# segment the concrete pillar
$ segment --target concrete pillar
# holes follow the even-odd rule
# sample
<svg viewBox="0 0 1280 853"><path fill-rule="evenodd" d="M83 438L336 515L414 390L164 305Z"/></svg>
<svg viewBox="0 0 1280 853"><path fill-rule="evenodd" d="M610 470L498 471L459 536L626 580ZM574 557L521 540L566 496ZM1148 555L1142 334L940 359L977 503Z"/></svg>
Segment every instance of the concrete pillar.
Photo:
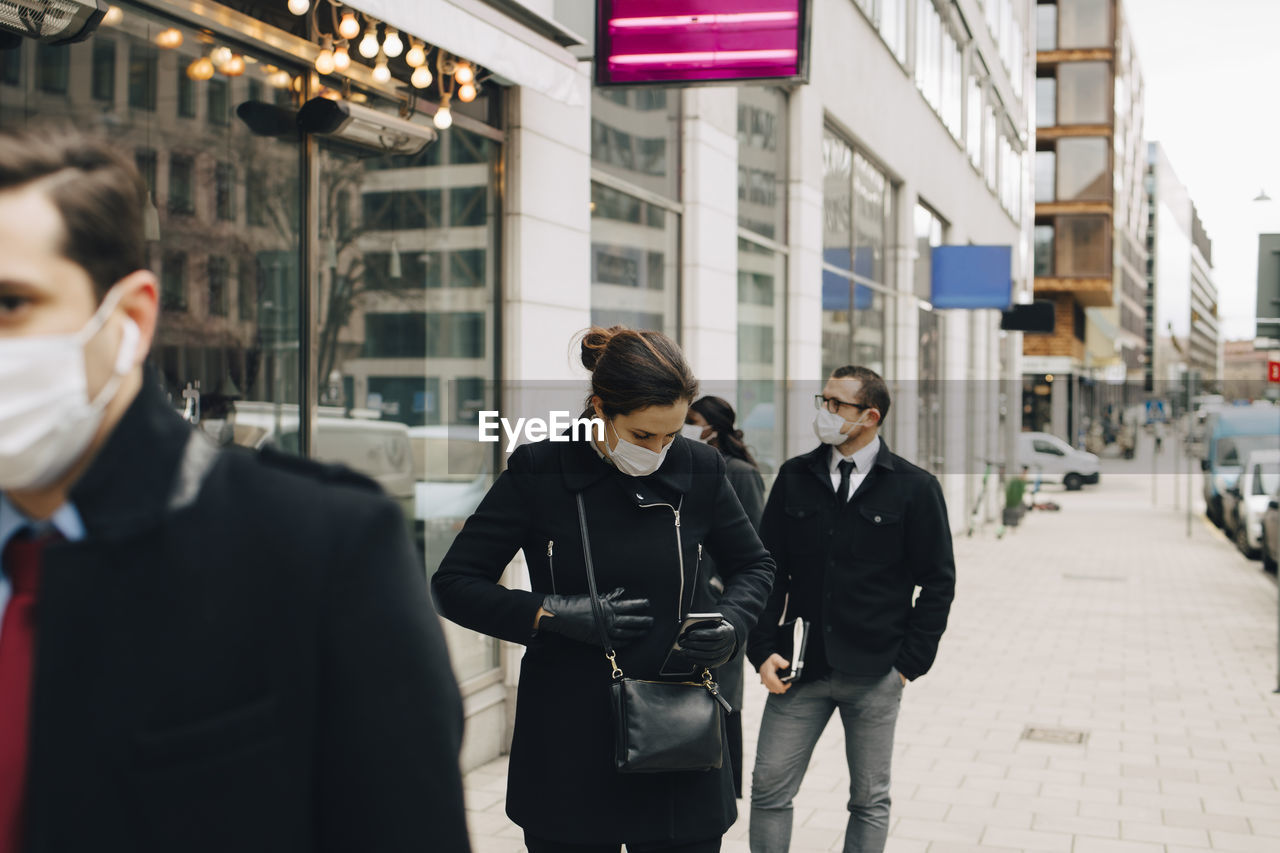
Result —
<svg viewBox="0 0 1280 853"><path fill-rule="evenodd" d="M790 456L812 449L816 442L810 426L814 416L812 395L821 389L821 305L823 221L823 178L822 133L824 114L821 99L812 87L801 87L789 97L788 125L789 137L787 194L788 204L788 276L786 321L788 426L785 453Z"/></svg>

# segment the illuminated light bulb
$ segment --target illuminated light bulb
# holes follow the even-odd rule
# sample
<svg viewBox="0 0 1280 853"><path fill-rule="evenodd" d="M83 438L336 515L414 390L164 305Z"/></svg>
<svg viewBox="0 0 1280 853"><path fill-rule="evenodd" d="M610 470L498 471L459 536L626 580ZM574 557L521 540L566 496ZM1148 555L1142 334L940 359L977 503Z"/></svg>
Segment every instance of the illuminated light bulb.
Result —
<svg viewBox="0 0 1280 853"><path fill-rule="evenodd" d="M192 62L188 67L186 72L189 78L199 81L207 81L213 77L215 70L212 60L206 56L202 56Z"/></svg>
<svg viewBox="0 0 1280 853"><path fill-rule="evenodd" d="M306 14L310 7L310 0L288 0L288 8L290 12L296 16L301 16Z"/></svg>
<svg viewBox="0 0 1280 853"><path fill-rule="evenodd" d="M344 39L335 47L333 55L335 69L340 72L345 72L350 68L351 60L347 44Z"/></svg>
<svg viewBox="0 0 1280 853"><path fill-rule="evenodd" d="M471 83L467 83L460 86L457 92L457 96L460 101L467 103L473 102L477 95L477 91L475 85Z"/></svg>
<svg viewBox="0 0 1280 853"><path fill-rule="evenodd" d="M424 65L426 61L426 54L423 44L415 40L411 40L411 45L405 56L405 60L408 65L413 68L417 68Z"/></svg>
<svg viewBox="0 0 1280 853"><path fill-rule="evenodd" d="M449 107L450 93L445 93L442 97L441 103L433 118L433 122L436 128L443 130L450 128L453 122L451 111Z"/></svg>
<svg viewBox="0 0 1280 853"><path fill-rule="evenodd" d="M404 50L404 44L398 32L393 27L387 27L383 43L383 49L387 57L391 58L395 58L401 55Z"/></svg>
<svg viewBox="0 0 1280 853"><path fill-rule="evenodd" d="M323 46L315 59L314 66L317 73L323 75L328 75L334 72L336 65L336 61L334 52L331 46L331 41L329 36L325 36Z"/></svg>
<svg viewBox="0 0 1280 853"><path fill-rule="evenodd" d="M155 38L155 42L159 47L167 49L173 49L178 47L182 44L184 39L181 31L175 28L168 28L157 34Z"/></svg>
<svg viewBox="0 0 1280 853"><path fill-rule="evenodd" d="M269 77L268 82L274 87L280 89L287 89L291 87L293 81L291 75L283 69L275 70Z"/></svg>
<svg viewBox="0 0 1280 853"><path fill-rule="evenodd" d="M101 23L105 26L117 26L123 21L123 12L121 8L117 6L109 6L108 10L105 14Z"/></svg>
<svg viewBox="0 0 1280 853"><path fill-rule="evenodd" d="M423 89L429 87L433 80L433 76L429 68L425 64L415 68L411 78L411 84L416 88Z"/></svg>
<svg viewBox="0 0 1280 853"><path fill-rule="evenodd" d="M455 66L454 77L455 81L460 85L471 83L474 81L474 71L470 63L460 62Z"/></svg>
<svg viewBox="0 0 1280 853"><path fill-rule="evenodd" d="M229 77L236 77L240 76L244 73L246 66L245 58L242 55L234 54L220 69L223 74Z"/></svg>
<svg viewBox="0 0 1280 853"><path fill-rule="evenodd" d="M225 46L219 46L211 50L209 55L216 68L221 69L230 61L233 55L231 49Z"/></svg>
<svg viewBox="0 0 1280 853"><path fill-rule="evenodd" d="M379 48L375 25L370 24L358 46L359 53L366 59L372 59L378 54Z"/></svg>
<svg viewBox="0 0 1280 853"><path fill-rule="evenodd" d="M360 32L360 28L358 20L353 12L347 11L341 18L338 28L338 33L343 39L350 40L358 36Z"/></svg>
<svg viewBox="0 0 1280 853"><path fill-rule="evenodd" d="M374 80L379 83L386 83L390 81L391 75L387 62L386 54L380 51L377 53L377 61L373 69L372 74Z"/></svg>

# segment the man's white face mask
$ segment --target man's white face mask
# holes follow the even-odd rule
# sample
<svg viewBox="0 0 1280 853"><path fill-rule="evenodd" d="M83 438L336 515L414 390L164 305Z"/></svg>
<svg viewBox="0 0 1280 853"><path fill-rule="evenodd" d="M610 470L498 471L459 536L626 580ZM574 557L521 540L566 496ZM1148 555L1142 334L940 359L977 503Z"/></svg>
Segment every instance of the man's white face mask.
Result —
<svg viewBox="0 0 1280 853"><path fill-rule="evenodd" d="M127 317L109 380L96 396L90 400L85 365L85 345L100 331L119 302L120 294L113 290L85 326L76 333L0 339L0 490L10 491L40 488L53 482L79 459L97 432L107 407L132 367L140 337L139 327Z"/></svg>

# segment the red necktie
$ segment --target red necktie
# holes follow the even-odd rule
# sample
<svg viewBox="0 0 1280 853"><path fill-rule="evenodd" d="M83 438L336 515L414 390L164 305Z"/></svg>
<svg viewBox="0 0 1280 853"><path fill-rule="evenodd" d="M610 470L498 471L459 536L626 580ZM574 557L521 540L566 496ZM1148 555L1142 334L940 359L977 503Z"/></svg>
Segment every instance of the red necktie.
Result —
<svg viewBox="0 0 1280 853"><path fill-rule="evenodd" d="M54 537L33 538L24 532L12 538L0 557L0 563L10 580L11 594L0 623L0 853L19 853L22 840L29 718L36 629L36 600L42 551Z"/></svg>

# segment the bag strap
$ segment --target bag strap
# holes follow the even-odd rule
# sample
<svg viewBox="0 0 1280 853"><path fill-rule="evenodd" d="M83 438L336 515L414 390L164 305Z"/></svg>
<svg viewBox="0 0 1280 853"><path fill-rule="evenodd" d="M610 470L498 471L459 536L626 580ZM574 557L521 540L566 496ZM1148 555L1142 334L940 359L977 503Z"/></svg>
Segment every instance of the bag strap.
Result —
<svg viewBox="0 0 1280 853"><path fill-rule="evenodd" d="M588 586L595 624L598 632L602 648L613 669L613 677L618 680L624 676L616 661L616 652L610 644L604 621L603 608L599 597L595 578L583 497L581 492L576 492L576 500Z"/></svg>

